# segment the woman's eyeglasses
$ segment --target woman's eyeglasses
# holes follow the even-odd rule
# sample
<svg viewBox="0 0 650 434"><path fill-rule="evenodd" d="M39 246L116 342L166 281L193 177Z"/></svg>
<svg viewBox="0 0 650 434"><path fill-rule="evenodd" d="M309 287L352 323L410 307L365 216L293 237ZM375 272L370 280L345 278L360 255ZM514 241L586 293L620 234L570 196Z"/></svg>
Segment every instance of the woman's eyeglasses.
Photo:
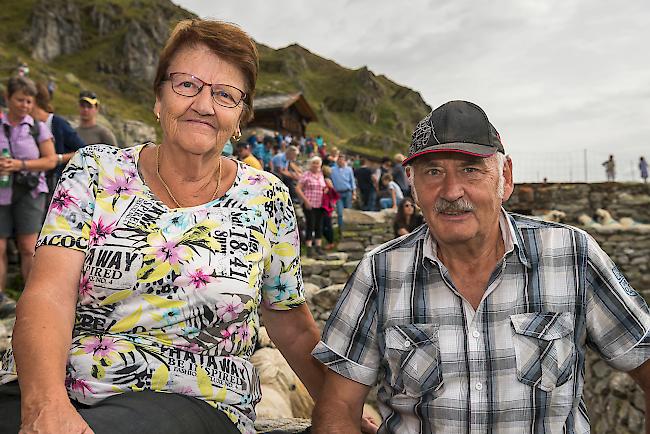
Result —
<svg viewBox="0 0 650 434"><path fill-rule="evenodd" d="M182 96L189 97L193 97L199 94L206 85L210 87L211 91L211 95L215 103L224 107L233 108L239 105L242 100L246 97L246 93L236 87L224 84L217 84L207 83L200 79L190 74L178 72L169 73L169 78L173 91Z"/></svg>

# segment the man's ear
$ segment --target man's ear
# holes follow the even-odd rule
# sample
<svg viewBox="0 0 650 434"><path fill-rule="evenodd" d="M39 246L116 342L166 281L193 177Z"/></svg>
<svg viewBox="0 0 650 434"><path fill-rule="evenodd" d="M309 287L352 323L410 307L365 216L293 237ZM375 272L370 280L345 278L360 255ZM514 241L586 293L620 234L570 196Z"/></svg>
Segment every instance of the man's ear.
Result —
<svg viewBox="0 0 650 434"><path fill-rule="evenodd" d="M513 171L512 161L510 156L506 156L506 160L503 169L503 174L505 182L504 183L504 196L502 200L504 203L509 199L512 194L514 190Z"/></svg>

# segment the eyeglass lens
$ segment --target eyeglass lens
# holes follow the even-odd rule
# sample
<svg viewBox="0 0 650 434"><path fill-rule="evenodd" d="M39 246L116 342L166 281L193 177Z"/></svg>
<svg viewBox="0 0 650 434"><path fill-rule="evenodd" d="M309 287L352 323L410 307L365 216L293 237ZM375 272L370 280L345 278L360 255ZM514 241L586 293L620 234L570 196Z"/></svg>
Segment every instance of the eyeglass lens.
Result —
<svg viewBox="0 0 650 434"><path fill-rule="evenodd" d="M196 96L202 89L204 85L210 85L212 98L218 104L222 106L232 108L237 106L245 96L245 93L233 86L222 84L212 84L206 83L190 74L182 73L170 73L170 79L172 88L177 94L188 97Z"/></svg>

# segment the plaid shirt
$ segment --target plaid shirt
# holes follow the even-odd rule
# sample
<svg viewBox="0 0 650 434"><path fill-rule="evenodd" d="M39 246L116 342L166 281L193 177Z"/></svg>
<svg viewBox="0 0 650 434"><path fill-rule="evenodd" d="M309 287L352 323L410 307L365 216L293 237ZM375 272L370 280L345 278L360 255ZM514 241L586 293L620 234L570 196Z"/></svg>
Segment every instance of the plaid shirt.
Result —
<svg viewBox="0 0 650 434"><path fill-rule="evenodd" d="M299 185L301 186L304 195L309 204L313 208L320 208L322 205L323 191L326 185L322 172L319 172L315 174L310 171L305 171L302 175L299 181Z"/></svg>
<svg viewBox="0 0 650 434"><path fill-rule="evenodd" d="M378 400L383 419L379 433L588 433L590 429L583 398L585 348L587 344L614 368L627 371L637 367L650 357L650 313L644 300L630 286L611 260L587 233L568 226L538 221L503 211L500 223L506 253L493 272L482 300L476 312L455 288L448 271L437 257L435 244L426 225L407 235L380 246L365 256L348 282L325 327L322 340L313 351L315 357L343 376L369 386L379 383Z"/></svg>

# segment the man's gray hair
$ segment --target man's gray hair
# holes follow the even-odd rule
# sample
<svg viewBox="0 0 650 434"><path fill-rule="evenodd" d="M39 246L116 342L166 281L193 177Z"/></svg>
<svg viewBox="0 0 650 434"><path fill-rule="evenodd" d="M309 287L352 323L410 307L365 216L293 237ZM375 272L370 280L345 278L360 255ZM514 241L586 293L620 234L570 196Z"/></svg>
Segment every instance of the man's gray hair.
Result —
<svg viewBox="0 0 650 434"><path fill-rule="evenodd" d="M510 157L500 152L496 152L493 156L487 158L492 159L496 162L498 173L497 195L501 200L505 195L505 177L503 173L506 162ZM412 165L408 165L409 170L407 171L408 175L408 180L411 187L411 193L415 201L417 202L417 193L415 189L414 182L414 171Z"/></svg>

